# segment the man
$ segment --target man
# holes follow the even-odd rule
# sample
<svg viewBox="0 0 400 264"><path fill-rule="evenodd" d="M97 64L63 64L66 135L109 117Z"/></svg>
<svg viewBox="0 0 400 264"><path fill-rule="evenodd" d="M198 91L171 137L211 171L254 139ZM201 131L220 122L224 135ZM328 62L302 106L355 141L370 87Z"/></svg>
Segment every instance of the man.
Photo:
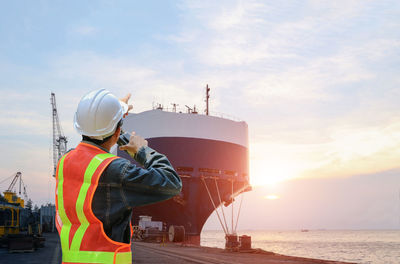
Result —
<svg viewBox="0 0 400 264"><path fill-rule="evenodd" d="M116 156L109 153L111 147L115 145L120 135L123 118L132 107L127 105L130 95L120 101L107 90L101 89L87 94L80 100L74 119L74 126L78 133L82 135L82 142L74 149L65 154L60 160L57 168L56 205L57 209L56 224L60 236L62 251L62 263L131 263L132 259L130 239L131 235L131 228L130 224L133 207L156 202L170 198L180 193L182 186L181 180L166 157L147 146L147 141L133 132L127 145L119 147L127 152L145 168L138 167L127 160Z"/></svg>

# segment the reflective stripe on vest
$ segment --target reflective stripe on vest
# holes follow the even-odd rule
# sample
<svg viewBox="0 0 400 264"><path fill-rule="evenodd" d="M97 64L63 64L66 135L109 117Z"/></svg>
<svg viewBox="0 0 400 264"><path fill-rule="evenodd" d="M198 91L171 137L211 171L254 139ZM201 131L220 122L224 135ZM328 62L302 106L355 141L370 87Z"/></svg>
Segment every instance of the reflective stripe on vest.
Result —
<svg viewBox="0 0 400 264"><path fill-rule="evenodd" d="M59 215L62 221L60 236L62 251L62 258L63 262L86 263L131 263L132 259L132 252L120 252L86 251L81 251L80 249L83 237L89 225L89 223L84 212L84 206L87 193L92 181L92 177L96 170L104 160L116 156L108 153L106 153L95 155L85 170L83 183L80 189L76 204L76 211L80 224L73 237L70 246L69 243L70 230L72 225L65 211L63 197L63 169L65 154L61 159L59 163L58 174L58 186L57 190L58 194L58 209Z"/></svg>

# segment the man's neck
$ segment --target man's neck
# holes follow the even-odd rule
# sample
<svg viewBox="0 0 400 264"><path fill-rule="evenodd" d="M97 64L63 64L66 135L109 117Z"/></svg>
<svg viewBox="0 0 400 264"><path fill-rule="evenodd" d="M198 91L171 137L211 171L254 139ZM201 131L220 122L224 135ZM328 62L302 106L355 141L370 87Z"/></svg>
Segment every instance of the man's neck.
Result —
<svg viewBox="0 0 400 264"><path fill-rule="evenodd" d="M116 137L115 135L107 141L105 143L101 144L101 148L102 147L108 150L109 152L111 148L111 147L115 145L117 142L118 137Z"/></svg>
<svg viewBox="0 0 400 264"><path fill-rule="evenodd" d="M100 145L100 146L109 151L110 151L111 147L112 146L108 143L110 142L107 142Z"/></svg>

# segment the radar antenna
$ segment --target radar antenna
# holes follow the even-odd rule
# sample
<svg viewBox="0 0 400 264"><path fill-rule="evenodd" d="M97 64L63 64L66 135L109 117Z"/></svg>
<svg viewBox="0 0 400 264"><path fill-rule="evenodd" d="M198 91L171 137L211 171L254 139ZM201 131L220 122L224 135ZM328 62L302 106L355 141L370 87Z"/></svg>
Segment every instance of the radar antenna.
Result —
<svg viewBox="0 0 400 264"><path fill-rule="evenodd" d="M187 113L192 113L192 110L194 110L187 105L184 106L187 108Z"/></svg>
<svg viewBox="0 0 400 264"><path fill-rule="evenodd" d="M178 105L179 107L179 104L173 103L171 103L173 107L172 111L176 113L177 107Z"/></svg>
<svg viewBox="0 0 400 264"><path fill-rule="evenodd" d="M67 149L67 137L64 136L59 120L56 103L55 93L51 93L51 97L52 115L53 138L53 164L54 168L53 173L53 177L55 177L56 173L56 169L58 161L65 153Z"/></svg>

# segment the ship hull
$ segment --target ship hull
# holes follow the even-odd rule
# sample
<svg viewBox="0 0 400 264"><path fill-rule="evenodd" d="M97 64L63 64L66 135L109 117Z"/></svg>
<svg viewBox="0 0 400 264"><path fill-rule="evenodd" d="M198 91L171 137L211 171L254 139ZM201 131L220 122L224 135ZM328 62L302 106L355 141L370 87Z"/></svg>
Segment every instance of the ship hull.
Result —
<svg viewBox="0 0 400 264"><path fill-rule="evenodd" d="M133 224L137 226L140 215L147 215L152 216L152 220L165 222L167 226L174 225L184 226L187 242L194 244L200 244L200 236L203 226L216 207L222 204L228 205L233 201L235 196L249 189L248 160L248 147L241 143L247 140L238 141L230 140L231 142L213 138L213 128L201 126L206 131L196 137L190 137L192 133L182 134L180 129L178 133L168 132L161 133L158 137L153 131L149 132L142 126L153 127L157 122L157 118L144 122L138 122L138 116L123 123L128 125L124 129L129 131L129 125L134 124L136 128L141 127L142 131L135 129L136 133L146 138L150 147L166 155L169 160L182 179L183 185L182 192L171 199L150 205L133 208ZM171 126L174 122L179 125L193 122L196 126L196 119L188 121L181 118L182 114L172 117ZM124 152L118 150L118 155L133 160ZM247 124L242 135L247 138ZM160 113L160 120L165 120L164 113ZM211 120L214 122L219 120Z"/></svg>

